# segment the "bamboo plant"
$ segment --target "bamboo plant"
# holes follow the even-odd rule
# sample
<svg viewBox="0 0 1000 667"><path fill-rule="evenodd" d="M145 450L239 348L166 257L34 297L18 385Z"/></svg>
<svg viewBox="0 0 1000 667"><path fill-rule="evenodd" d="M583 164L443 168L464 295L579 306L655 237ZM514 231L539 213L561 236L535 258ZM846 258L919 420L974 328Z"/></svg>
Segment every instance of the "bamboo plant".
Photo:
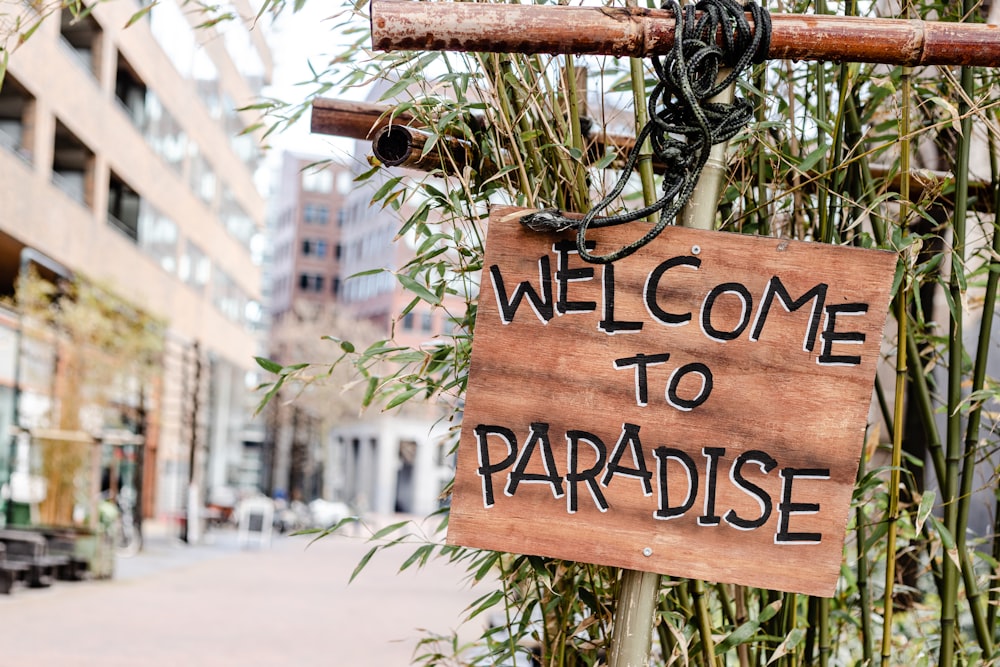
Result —
<svg viewBox="0 0 1000 667"><path fill-rule="evenodd" d="M1000 266L997 220L1000 185L996 75L992 70L879 66L846 62L808 64L774 60L758 66L739 91L755 100L756 119L730 144L729 175L713 225L717 229L891 250L899 255L892 313L884 345L884 371L876 379L874 407L857 480L840 584L832 600L664 576L658 586L651 661L657 664L734 665L999 664L997 611L999 595L997 381L990 374L991 335ZM436 400L458 409L466 382L476 312L475 285L482 262L485 215L491 202L585 211L609 189L621 157L609 146L596 154L579 122L584 106L590 128L619 133L641 114L652 71L642 62L614 58L482 53L368 52L365 7L347 5L342 30L354 43L312 81L316 93L384 80L382 102L418 120L429 136L422 152L439 151L440 163L425 174L401 173L378 164L360 171L357 187L371 187L371 204L400 211L400 233L418 238L416 256L397 273L414 298L444 308L446 294L465 296L464 308L448 311L456 330L431 346L403 354L388 340L360 349L342 347L369 388L364 404L394 406L409 400ZM453 637L427 637L414 657L424 665L608 665L616 606L622 598L623 576L613 568L444 546L442 533L416 537L394 525L372 536L372 548L355 574L381 549L407 543L413 551L403 568L437 557L449 559L479 581L496 581L496 587L470 607L468 617L492 619L474 645L464 647ZM770 7L787 13L894 14L880 7L802 0ZM905 16L977 21L975 8L920 1L907 8ZM657 185L658 176L645 168L622 196L621 207L633 207ZM474 147L472 163L451 153L454 137ZM296 106L269 101L276 119L293 117ZM279 371L275 383L294 382L300 370ZM584 84L574 73L586 67Z"/></svg>

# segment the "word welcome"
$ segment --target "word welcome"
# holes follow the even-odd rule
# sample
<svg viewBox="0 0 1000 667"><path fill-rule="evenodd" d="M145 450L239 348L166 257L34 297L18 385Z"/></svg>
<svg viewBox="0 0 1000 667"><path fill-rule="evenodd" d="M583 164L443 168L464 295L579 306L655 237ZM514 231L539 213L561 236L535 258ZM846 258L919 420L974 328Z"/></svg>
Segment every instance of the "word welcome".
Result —
<svg viewBox="0 0 1000 667"><path fill-rule="evenodd" d="M740 282L723 282L710 287L697 307L697 319L692 311L663 303L663 294L669 286L668 271L684 269L698 271L703 261L695 255L678 255L660 262L646 277L641 297L652 323L667 327L683 327L697 321L705 338L720 343L736 340L746 331L751 342L760 342L776 301L789 314L809 306L809 315L802 337L802 351L809 353L815 352L817 337L823 341L815 358L817 364L827 366L855 366L861 363L861 355L845 353L833 347L839 344L860 345L867 339L863 332L838 330L838 317L867 315L868 303L827 303L829 284L820 281L794 297L777 274L771 276L756 303L750 290ZM513 322L522 303L526 302L544 326L556 316L595 312L599 304L593 301L575 301L570 299L571 284L595 279L595 270L593 266L569 267L569 257L577 252L574 241L559 241L551 246L557 260L554 275L549 255L541 255L537 261L539 278L537 287L527 280L520 282L509 292L501 268L495 263L488 268L501 322L506 325ZM664 393L667 404L681 411L693 410L707 400L713 387L713 373L704 363L690 363L674 369L666 383ZM615 315L616 294L614 263L602 266L602 316L596 328L608 335L641 332L646 324L643 320L619 321ZM670 352L642 353L613 360L615 369L634 369L636 403L640 406L648 405L648 368L668 362ZM717 323L712 313L728 294L738 299L739 316L727 325ZM693 397L684 398L677 392L681 380L691 372L700 376L701 387Z"/></svg>

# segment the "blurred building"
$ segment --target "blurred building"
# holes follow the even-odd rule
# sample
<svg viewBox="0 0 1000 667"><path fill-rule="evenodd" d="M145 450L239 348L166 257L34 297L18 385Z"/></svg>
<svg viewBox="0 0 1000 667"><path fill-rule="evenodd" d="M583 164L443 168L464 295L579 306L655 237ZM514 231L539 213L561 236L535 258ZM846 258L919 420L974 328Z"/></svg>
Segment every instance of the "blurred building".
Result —
<svg viewBox="0 0 1000 667"><path fill-rule="evenodd" d="M350 173L343 167L320 157L285 152L277 166L267 228L268 238L264 261L264 301L269 323L268 358L284 365L318 360L324 346L320 336L333 333L323 327L335 310L341 285L339 216L350 185ZM280 395L270 402L265 412L265 431L261 449L262 464L260 485L265 494L307 501L321 496L324 463L323 440L324 424L329 424L327 407L300 395L298 400L289 401Z"/></svg>
<svg viewBox="0 0 1000 667"><path fill-rule="evenodd" d="M0 293L11 295L17 275L33 263L46 275L59 269L100 281L125 300L166 323L162 378L150 386L131 392L145 400L145 470L142 482L145 515L177 515L183 512L193 480L197 504L217 491L256 481L260 435L251 430L253 366L261 331L259 254L266 204L258 189L259 137L243 131L259 120L252 112L236 110L254 101L271 76L271 56L260 31L246 28L255 14L246 0L227 1L214 9L248 18L195 28L206 20L193 5L167 0L153 4L128 1L82 5L89 11L78 17L66 9L51 17L11 55L0 99ZM4 332L0 355L0 423L5 440L13 414L24 428L45 428L48 411L45 382L28 386L19 341L16 312L0 318ZM12 466L6 445L0 447L0 482ZM36 20L28 3L19 3L24 26ZM144 4L149 11L129 24Z"/></svg>
<svg viewBox="0 0 1000 667"><path fill-rule="evenodd" d="M404 239L395 240L400 226L399 214L370 204L374 189L371 183L354 184L355 171L341 164L323 162L315 156L284 154L269 227L269 255L265 263L267 308L272 324L269 346L271 358L283 364L330 359L339 351L336 344L319 340L325 334L356 341L358 335L392 340L395 345L417 347L435 336L450 333L451 325L441 309L434 310L422 303L401 317L414 295L403 290L395 275L413 256L415 247ZM337 406L335 390L326 402L316 402L303 395L291 402L276 402L269 411L263 448L265 490L307 500L318 496L348 502L361 511L427 513L434 510L447 473L441 444L446 430L439 422L441 414L428 406L384 413L375 408L358 416L357 397L350 406Z"/></svg>

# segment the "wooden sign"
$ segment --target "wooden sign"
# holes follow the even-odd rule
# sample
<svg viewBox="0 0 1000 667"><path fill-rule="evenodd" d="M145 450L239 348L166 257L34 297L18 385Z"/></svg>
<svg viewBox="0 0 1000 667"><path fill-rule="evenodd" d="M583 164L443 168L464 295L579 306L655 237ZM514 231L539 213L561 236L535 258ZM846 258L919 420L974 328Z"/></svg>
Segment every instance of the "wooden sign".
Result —
<svg viewBox="0 0 1000 667"><path fill-rule="evenodd" d="M669 226L655 241L624 260L606 266L583 263L575 249L575 233L541 234L521 227L519 209L503 208L491 215L448 535L449 543L831 597L838 578L849 505L860 455L896 259L892 253ZM633 239L636 229L628 225L591 231L596 253L607 252Z"/></svg>

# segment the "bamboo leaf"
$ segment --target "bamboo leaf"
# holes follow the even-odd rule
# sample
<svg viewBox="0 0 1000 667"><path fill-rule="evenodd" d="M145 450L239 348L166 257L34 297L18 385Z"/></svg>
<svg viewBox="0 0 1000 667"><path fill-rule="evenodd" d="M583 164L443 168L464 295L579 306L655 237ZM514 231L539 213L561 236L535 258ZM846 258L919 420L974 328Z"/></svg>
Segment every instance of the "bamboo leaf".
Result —
<svg viewBox="0 0 1000 667"><path fill-rule="evenodd" d="M436 294L406 274L397 274L397 278L404 288L416 295L422 300L432 304L437 305L441 303L441 298Z"/></svg>
<svg viewBox="0 0 1000 667"><path fill-rule="evenodd" d="M468 615L467 620L475 618L476 616L498 604L503 598L503 594L502 590L497 590L489 594L478 599L469 606L474 610Z"/></svg>
<svg viewBox="0 0 1000 667"><path fill-rule="evenodd" d="M385 538L388 535L398 530L404 526L410 523L410 521L400 521L402 522L397 522L384 527L375 533L369 540L373 541Z"/></svg>
<svg viewBox="0 0 1000 667"><path fill-rule="evenodd" d="M813 168L820 160L826 156L829 150L829 147L825 145L821 145L809 154L799 163L798 168L801 172L806 172Z"/></svg>
<svg viewBox="0 0 1000 667"><path fill-rule="evenodd" d="M953 536L946 526L932 514L928 516L927 521L931 523L941 540L946 553L956 566L961 568L958 548Z"/></svg>
<svg viewBox="0 0 1000 667"><path fill-rule="evenodd" d="M260 367L267 371L278 375L282 369L281 365L266 358L257 356L255 360Z"/></svg>
<svg viewBox="0 0 1000 667"><path fill-rule="evenodd" d="M399 573L406 570L419 560L423 564L426 562L433 550L435 545L431 544L425 544L417 548L402 564L399 569Z"/></svg>
<svg viewBox="0 0 1000 667"><path fill-rule="evenodd" d="M349 579L349 583L353 581L367 565L371 559L381 547L378 544L369 550L360 560L358 564L354 569Z"/></svg>
<svg viewBox="0 0 1000 667"><path fill-rule="evenodd" d="M125 28L128 28L149 14L154 7L159 4L159 0L154 0L131 16L125 25Z"/></svg>
<svg viewBox="0 0 1000 667"><path fill-rule="evenodd" d="M924 491L921 497L915 519L915 532L920 533L925 522L930 515L936 498L936 494L934 490Z"/></svg>
<svg viewBox="0 0 1000 667"><path fill-rule="evenodd" d="M767 663L769 665L786 655L795 650L805 637L806 632L804 628L797 627L792 629L771 656Z"/></svg>
<svg viewBox="0 0 1000 667"><path fill-rule="evenodd" d="M411 388L398 394L387 404L385 409L388 410L395 408L409 400L422 390L418 387L416 388Z"/></svg>

